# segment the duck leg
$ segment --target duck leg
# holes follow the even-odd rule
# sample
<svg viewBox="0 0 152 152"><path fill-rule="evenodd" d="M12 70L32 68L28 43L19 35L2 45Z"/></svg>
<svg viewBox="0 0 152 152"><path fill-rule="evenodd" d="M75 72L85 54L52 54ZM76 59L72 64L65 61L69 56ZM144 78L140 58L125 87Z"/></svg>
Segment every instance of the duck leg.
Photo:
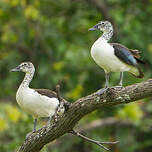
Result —
<svg viewBox="0 0 152 152"><path fill-rule="evenodd" d="M49 116L49 119L47 123L47 126L49 126L51 122L52 118L52 116Z"/></svg>
<svg viewBox="0 0 152 152"><path fill-rule="evenodd" d="M123 72L120 72L120 80L118 86L114 86L110 88L122 88L123 80Z"/></svg>
<svg viewBox="0 0 152 152"><path fill-rule="evenodd" d="M108 88L109 86L109 81L110 73L105 73L105 77L106 83L105 84L105 88Z"/></svg>
<svg viewBox="0 0 152 152"><path fill-rule="evenodd" d="M120 80L118 86L111 87L114 88L122 88L123 80L123 72L120 72Z"/></svg>
<svg viewBox="0 0 152 152"><path fill-rule="evenodd" d="M120 72L120 80L119 84L122 88L123 78L123 72Z"/></svg>
<svg viewBox="0 0 152 152"><path fill-rule="evenodd" d="M26 136L26 140L32 133L36 132L37 119L35 117L34 122L34 124L33 131L28 133Z"/></svg>
<svg viewBox="0 0 152 152"><path fill-rule="evenodd" d="M33 132L35 132L36 131L37 119L34 119L34 123Z"/></svg>
<svg viewBox="0 0 152 152"><path fill-rule="evenodd" d="M109 87L109 81L110 73L105 73L105 77L106 83L105 84L105 88L99 90L97 93L99 95L103 94Z"/></svg>

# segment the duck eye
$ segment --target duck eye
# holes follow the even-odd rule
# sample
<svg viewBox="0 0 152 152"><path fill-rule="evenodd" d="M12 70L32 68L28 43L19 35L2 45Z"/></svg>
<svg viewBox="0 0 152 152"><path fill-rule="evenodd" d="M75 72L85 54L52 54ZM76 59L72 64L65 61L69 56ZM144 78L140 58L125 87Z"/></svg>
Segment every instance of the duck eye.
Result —
<svg viewBox="0 0 152 152"><path fill-rule="evenodd" d="M28 64L25 63L21 66L26 66Z"/></svg>

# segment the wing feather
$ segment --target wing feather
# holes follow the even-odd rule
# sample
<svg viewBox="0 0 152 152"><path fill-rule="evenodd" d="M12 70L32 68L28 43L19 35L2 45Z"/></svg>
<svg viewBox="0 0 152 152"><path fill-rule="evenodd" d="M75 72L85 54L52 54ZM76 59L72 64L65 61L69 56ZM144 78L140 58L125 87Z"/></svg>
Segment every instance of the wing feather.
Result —
<svg viewBox="0 0 152 152"><path fill-rule="evenodd" d="M35 91L42 95L44 95L50 98L57 98L56 92L52 91L53 90L43 89L34 89Z"/></svg>
<svg viewBox="0 0 152 152"><path fill-rule="evenodd" d="M109 43L113 46L115 55L123 62L129 65L136 67L138 69L139 75L137 76L138 75L134 75L139 78L142 78L144 75L139 66L138 63L145 63L138 58L140 58L140 54L139 56L140 52L137 50L130 50L126 47L120 44L116 43Z"/></svg>
<svg viewBox="0 0 152 152"><path fill-rule="evenodd" d="M124 46L117 43L111 43L112 47L113 45L115 55L122 61L129 65L135 66L136 67L137 66L137 62L133 55L132 54L129 50L129 49Z"/></svg>

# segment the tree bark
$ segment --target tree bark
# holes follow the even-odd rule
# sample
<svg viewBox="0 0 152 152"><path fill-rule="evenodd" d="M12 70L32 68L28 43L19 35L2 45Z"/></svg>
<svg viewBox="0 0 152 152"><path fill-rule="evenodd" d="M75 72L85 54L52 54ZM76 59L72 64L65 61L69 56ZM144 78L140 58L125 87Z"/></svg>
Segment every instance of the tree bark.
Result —
<svg viewBox="0 0 152 152"><path fill-rule="evenodd" d="M124 128L125 126L125 128L130 127L135 127L133 123L132 122L128 120L124 120L114 117L108 117L106 118L94 120L91 122L84 125L77 125L74 130L77 132L86 133L84 132L89 132L95 129L99 129L99 128L101 129L108 126L116 126L120 127L120 126ZM73 140L74 137L75 139L75 137L69 134L70 135L62 137L55 142L49 143L47 147L49 151L50 150L54 148L56 148L63 144L65 142L63 141L69 140Z"/></svg>
<svg viewBox="0 0 152 152"><path fill-rule="evenodd" d="M152 79L150 79L146 81L141 83L135 84L121 88L110 88L105 92L99 96L96 92L83 98L79 99L72 104L71 104L69 108L63 115L59 117L57 121L50 124L50 126L47 126L40 129L27 138L19 149L18 152L39 152L43 147L43 146L61 136L72 131L74 127L82 117L91 112L97 109L104 107L108 107L120 104L124 104L139 100L148 97L152 96Z"/></svg>

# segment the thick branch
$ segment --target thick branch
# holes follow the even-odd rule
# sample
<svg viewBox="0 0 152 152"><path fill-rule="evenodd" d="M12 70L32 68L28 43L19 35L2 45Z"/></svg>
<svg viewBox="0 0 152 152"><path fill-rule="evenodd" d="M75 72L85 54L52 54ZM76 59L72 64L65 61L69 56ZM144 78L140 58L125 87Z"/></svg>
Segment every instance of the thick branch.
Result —
<svg viewBox="0 0 152 152"><path fill-rule="evenodd" d="M18 151L21 152L39 152L43 147L43 146L57 138L67 133L71 132L78 121L85 115L97 109L107 106L111 106L119 104L124 104L132 102L141 99L152 96L152 79L150 79L146 81L145 82L132 85L122 88L112 88L108 90L103 94L99 96L95 93L92 94L82 98L73 103L67 111L63 115L59 117L56 123L52 123L50 126L41 128L35 133L34 133L26 139Z"/></svg>

